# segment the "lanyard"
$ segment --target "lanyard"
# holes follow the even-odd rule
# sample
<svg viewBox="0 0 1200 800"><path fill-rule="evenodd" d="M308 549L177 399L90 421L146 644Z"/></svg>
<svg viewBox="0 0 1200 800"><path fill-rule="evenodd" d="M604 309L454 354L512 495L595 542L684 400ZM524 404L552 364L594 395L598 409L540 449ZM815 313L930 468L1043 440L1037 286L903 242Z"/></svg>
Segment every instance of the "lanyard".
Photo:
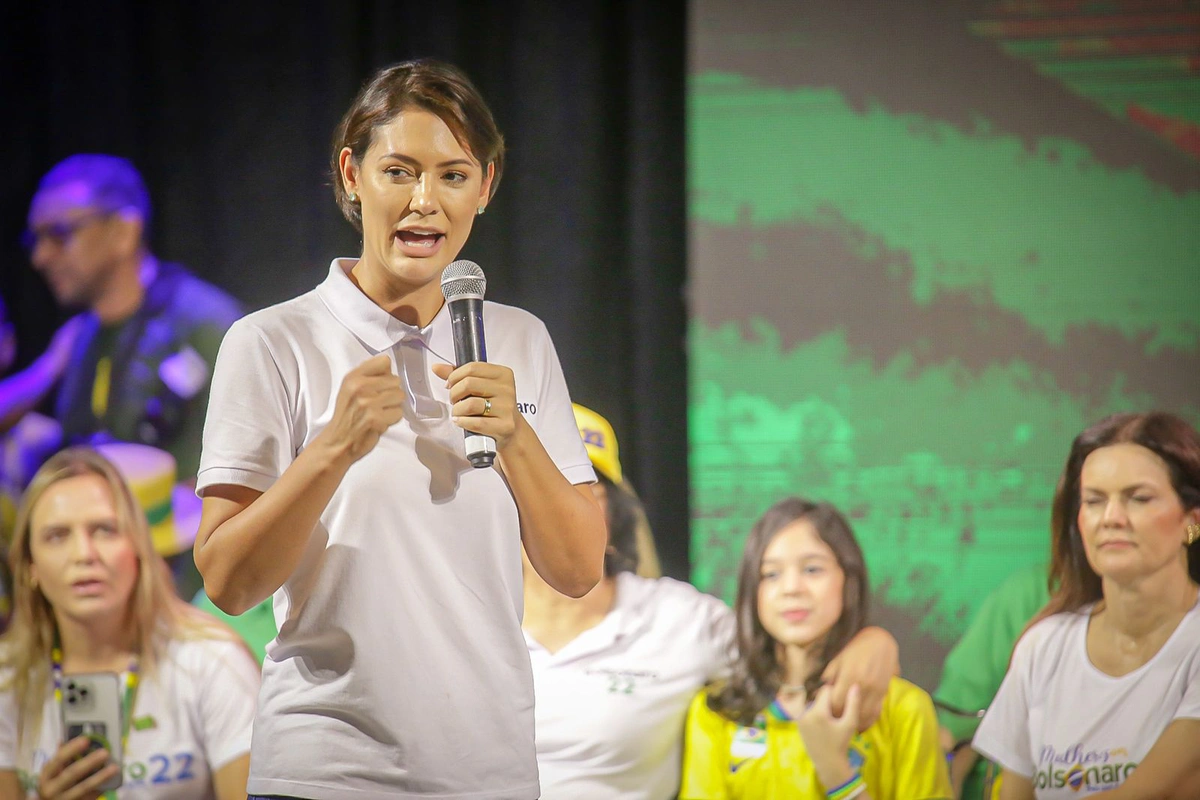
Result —
<svg viewBox="0 0 1200 800"><path fill-rule="evenodd" d="M121 751L123 759L127 750L128 738L132 723L132 717L139 684L139 663L136 656L131 660L125 680L125 688L122 705L123 715L121 734ZM63 698L63 675L62 664L63 658L61 649L56 641L51 650L51 667L54 699L61 717ZM104 796L105 800L115 800L116 792L109 790Z"/></svg>
<svg viewBox="0 0 1200 800"><path fill-rule="evenodd" d="M112 368L112 359L108 356L102 356L97 363L92 389L91 406L94 418L98 421L103 420L107 414L111 390Z"/></svg>

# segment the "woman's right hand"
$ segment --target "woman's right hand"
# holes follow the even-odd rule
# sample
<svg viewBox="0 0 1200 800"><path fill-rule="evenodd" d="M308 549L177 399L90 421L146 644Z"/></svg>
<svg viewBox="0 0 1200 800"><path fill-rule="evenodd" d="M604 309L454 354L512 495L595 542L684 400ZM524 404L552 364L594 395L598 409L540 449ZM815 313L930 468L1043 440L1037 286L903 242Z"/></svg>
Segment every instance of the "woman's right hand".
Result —
<svg viewBox="0 0 1200 800"><path fill-rule="evenodd" d="M345 453L353 463L369 453L376 445L385 430L402 419L405 394L400 378L392 371L390 356L386 353L382 353L367 360L346 374L340 387L332 419L320 436L336 452Z"/></svg>
<svg viewBox="0 0 1200 800"><path fill-rule="evenodd" d="M41 800L94 800L104 794L97 788L120 773L120 764L106 764L110 756L107 750L100 749L87 753L91 740L85 736L79 736L62 745L43 767L39 775L38 796Z"/></svg>

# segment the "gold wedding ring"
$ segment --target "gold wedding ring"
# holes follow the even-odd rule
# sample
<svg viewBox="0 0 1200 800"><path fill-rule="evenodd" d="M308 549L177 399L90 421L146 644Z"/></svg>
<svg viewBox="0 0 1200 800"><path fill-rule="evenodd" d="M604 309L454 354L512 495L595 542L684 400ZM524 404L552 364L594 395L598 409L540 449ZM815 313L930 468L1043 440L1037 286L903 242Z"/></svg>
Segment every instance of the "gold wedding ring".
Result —
<svg viewBox="0 0 1200 800"><path fill-rule="evenodd" d="M483 416L490 416L492 408L492 405L490 399L484 397L484 407Z"/></svg>

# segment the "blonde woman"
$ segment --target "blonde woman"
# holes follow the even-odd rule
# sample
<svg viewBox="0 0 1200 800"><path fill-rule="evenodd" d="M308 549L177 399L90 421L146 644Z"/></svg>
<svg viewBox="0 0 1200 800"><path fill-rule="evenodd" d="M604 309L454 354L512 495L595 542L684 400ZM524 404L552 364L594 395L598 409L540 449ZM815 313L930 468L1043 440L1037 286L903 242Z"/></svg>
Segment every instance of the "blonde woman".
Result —
<svg viewBox="0 0 1200 800"><path fill-rule="evenodd" d="M232 800L245 797L253 710L260 677L254 659L228 628L184 603L174 593L166 565L153 549L146 519L118 470L97 451L74 447L56 454L36 473L21 502L10 557L14 581L14 618L0 642L0 800L96 798L98 787L123 771L123 786L104 796L124 800L151 798ZM86 754L89 742L82 736L64 743L55 686L74 673L118 672L125 693L124 763L111 765L104 749Z"/></svg>

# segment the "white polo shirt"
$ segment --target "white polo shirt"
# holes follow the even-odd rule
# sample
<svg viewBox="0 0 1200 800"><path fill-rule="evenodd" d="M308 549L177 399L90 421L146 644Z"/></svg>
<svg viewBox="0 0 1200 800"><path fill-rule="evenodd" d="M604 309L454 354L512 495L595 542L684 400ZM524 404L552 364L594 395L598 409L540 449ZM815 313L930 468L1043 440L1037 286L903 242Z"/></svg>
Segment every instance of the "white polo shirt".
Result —
<svg viewBox="0 0 1200 800"><path fill-rule="evenodd" d="M613 608L603 620L552 655L526 633L526 639L534 672L538 761L544 800L667 800L675 797L679 786L684 723L690 701L706 683L724 674L731 662L735 631L733 612L722 601L671 578L648 579L621 572Z"/></svg>
<svg viewBox="0 0 1200 800"><path fill-rule="evenodd" d="M430 366L455 360L447 306L423 330L406 325L376 306L346 277L354 259L334 260L327 279L313 292L247 316L228 331L215 364L197 491L219 484L238 484L264 492L331 420L338 391L346 373L380 351L390 353L407 390L403 420L386 431L374 449L351 467L322 515L295 572L273 597L279 637L268 646L254 732L249 793L325 799L372 798L536 798L539 793L534 749L532 676L520 628L522 589L519 523L515 501L497 469L473 469L465 457L463 431L450 421L448 391ZM557 355L542 322L521 309L485 303L488 359L514 370L518 403L552 459L572 484L595 480L578 432Z"/></svg>
<svg viewBox="0 0 1200 800"><path fill-rule="evenodd" d="M1070 800L1121 785L1138 765L1168 725L1176 719L1200 719L1200 603L1187 613L1164 645L1146 664L1123 676L1113 677L1094 667L1087 653L1086 635L1092 606L1075 613L1059 613L1037 623L1019 640L1007 675L973 738L973 748L1010 770L1031 779L1038 800Z"/></svg>

